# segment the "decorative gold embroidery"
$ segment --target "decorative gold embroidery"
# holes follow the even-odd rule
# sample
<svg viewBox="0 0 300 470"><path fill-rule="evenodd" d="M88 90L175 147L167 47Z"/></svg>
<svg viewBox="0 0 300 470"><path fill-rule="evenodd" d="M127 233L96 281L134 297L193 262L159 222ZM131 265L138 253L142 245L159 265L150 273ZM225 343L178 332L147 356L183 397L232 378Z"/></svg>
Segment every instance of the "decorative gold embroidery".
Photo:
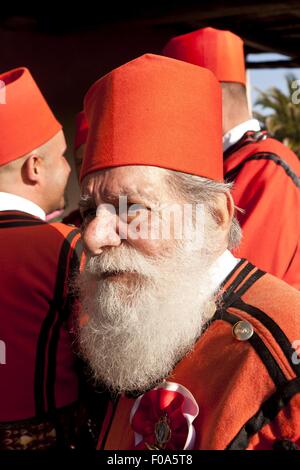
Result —
<svg viewBox="0 0 300 470"><path fill-rule="evenodd" d="M155 425L154 434L155 432L155 443L153 444L144 443L149 450L160 450L165 449L167 443L170 441L172 433L170 425L170 420L166 412L163 416L161 416L159 420Z"/></svg>

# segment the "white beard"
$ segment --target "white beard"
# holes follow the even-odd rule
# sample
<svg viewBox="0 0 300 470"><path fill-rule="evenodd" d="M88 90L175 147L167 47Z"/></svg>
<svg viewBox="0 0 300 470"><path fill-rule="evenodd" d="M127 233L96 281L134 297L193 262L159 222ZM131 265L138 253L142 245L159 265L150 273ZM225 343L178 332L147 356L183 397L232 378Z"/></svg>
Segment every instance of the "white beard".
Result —
<svg viewBox="0 0 300 470"><path fill-rule="evenodd" d="M136 391L146 390L167 376L176 364L193 346L200 334L205 323L215 310L212 284L209 271L213 258L212 254L192 251L187 247L177 247L171 255L159 259L147 258L131 247L123 243L120 247L107 249L99 256L87 259L85 271L79 276L78 281L82 308L89 318L86 324L79 328L79 344L82 355L88 362L96 381L103 383L113 392ZM137 272L127 282L124 278L110 279L103 278L103 273L123 270Z"/></svg>

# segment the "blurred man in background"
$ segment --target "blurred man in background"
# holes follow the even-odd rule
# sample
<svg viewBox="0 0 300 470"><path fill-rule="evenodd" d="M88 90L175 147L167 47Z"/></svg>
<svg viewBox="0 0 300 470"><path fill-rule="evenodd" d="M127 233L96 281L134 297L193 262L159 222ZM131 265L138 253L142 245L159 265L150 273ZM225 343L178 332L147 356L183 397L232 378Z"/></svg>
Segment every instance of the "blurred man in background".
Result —
<svg viewBox="0 0 300 470"><path fill-rule="evenodd" d="M76 418L78 403L78 379L68 326L72 310L73 296L68 291L69 283L78 271L81 260L82 249L79 231L60 223L45 223L46 214L65 207L64 192L70 172L70 168L64 156L66 144L62 128L52 113L28 69L19 68L0 75L0 79L5 83L6 103L0 106L0 263L2 267L0 287L1 300L0 313L1 339L6 345L6 363L0 366L0 449L38 449L73 446L76 440Z"/></svg>
<svg viewBox="0 0 300 470"><path fill-rule="evenodd" d="M266 132L262 132L258 121L252 117L247 100L245 66L243 47L243 41L233 33L208 27L171 39L162 51L164 55L207 68L213 72L221 84L222 88L224 171L226 181L234 182L233 196L235 204L244 211L238 213L238 218L243 230L243 240L236 254L248 259L264 270L284 280L300 290L300 206L300 163L296 155L288 148L278 141L270 137ZM269 231L266 227L273 227Z"/></svg>

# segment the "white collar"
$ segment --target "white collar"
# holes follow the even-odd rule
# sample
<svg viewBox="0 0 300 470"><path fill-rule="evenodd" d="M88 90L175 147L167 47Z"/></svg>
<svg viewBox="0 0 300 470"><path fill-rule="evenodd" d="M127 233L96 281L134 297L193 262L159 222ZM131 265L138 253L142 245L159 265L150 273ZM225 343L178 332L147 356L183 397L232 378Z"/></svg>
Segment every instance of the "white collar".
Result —
<svg viewBox="0 0 300 470"><path fill-rule="evenodd" d="M247 131L260 131L261 129L259 122L257 119L250 119L238 125L231 129L223 135L223 152L224 152L230 147L239 141Z"/></svg>
<svg viewBox="0 0 300 470"><path fill-rule="evenodd" d="M216 260L211 268L212 284L213 292L217 292L219 288L222 283L226 278L230 272L234 269L237 264L239 263L240 259L234 257L230 251L227 248Z"/></svg>
<svg viewBox="0 0 300 470"><path fill-rule="evenodd" d="M43 209L33 202L29 200L19 196L10 193L4 192L0 192L0 211L9 211L7 210L16 211L21 211L37 217L43 220L46 220L46 215Z"/></svg>

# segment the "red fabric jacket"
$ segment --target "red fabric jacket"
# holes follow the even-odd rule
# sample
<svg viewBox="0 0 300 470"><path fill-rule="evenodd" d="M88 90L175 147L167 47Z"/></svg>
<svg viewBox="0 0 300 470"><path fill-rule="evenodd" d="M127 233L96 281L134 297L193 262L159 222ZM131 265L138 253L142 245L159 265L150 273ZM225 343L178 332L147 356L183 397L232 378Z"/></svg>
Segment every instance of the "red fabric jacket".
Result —
<svg viewBox="0 0 300 470"><path fill-rule="evenodd" d="M29 214L17 211L5 211L0 213L0 338L6 346L6 364L0 364L0 422L16 421L40 416L75 402L78 397L78 380L71 345L71 340L66 324L70 315L72 299L67 293L68 283L72 274L78 270L82 251L79 231L59 223L49 224Z"/></svg>
<svg viewBox="0 0 300 470"><path fill-rule="evenodd" d="M275 139L267 137L265 133L257 133L250 131L235 145L226 151L224 155L224 173L226 180L234 182L233 193L235 204L246 212L236 214L243 230L243 239L241 244L234 254L239 257L245 257L262 269L284 280L300 290L300 162L296 155L287 147Z"/></svg>
<svg viewBox="0 0 300 470"><path fill-rule="evenodd" d="M82 217L80 212L79 209L77 209L73 211L64 218L62 222L65 224L74 226L80 228L82 224Z"/></svg>
<svg viewBox="0 0 300 470"><path fill-rule="evenodd" d="M259 270L245 260L241 261L224 282L219 300L220 306L209 325L196 344L192 352L181 360L166 380L187 388L200 409L193 422L195 437L192 449L204 450L239 449L268 449L300 446L300 361L292 347L294 341L300 339L300 293L282 281ZM99 439L98 448L110 450L129 450L137 448L136 434L140 434L139 449L147 449L147 444L155 442L155 426L162 419L168 419L171 433L167 433L166 449L181 450L188 435L187 421L183 417L184 408L182 403L175 400L170 405L163 400L155 399L145 392L143 407L139 404L139 399L123 395L108 408ZM254 331L252 336L243 341L238 340L232 330L236 323L245 320L251 324ZM130 421L132 413L136 421Z"/></svg>

